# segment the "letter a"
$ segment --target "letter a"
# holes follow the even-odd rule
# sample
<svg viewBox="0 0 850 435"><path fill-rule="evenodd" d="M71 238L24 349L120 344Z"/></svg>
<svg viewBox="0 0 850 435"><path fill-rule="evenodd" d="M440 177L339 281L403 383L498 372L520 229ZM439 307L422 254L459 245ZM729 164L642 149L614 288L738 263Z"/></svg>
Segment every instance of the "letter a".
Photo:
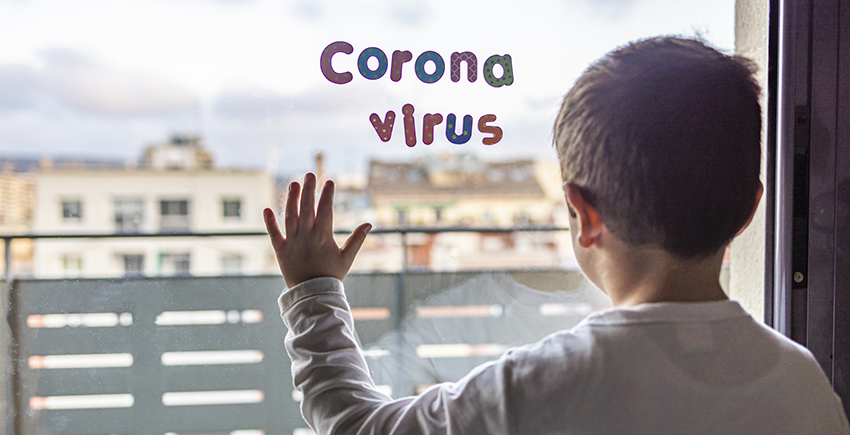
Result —
<svg viewBox="0 0 850 435"><path fill-rule="evenodd" d="M508 86L512 84L514 80L513 76L511 56L506 54L505 56L494 55L488 58L485 63L483 69L483 74L488 84L494 87ZM493 73L493 67L497 64L502 65L503 71L501 78L496 78Z"/></svg>

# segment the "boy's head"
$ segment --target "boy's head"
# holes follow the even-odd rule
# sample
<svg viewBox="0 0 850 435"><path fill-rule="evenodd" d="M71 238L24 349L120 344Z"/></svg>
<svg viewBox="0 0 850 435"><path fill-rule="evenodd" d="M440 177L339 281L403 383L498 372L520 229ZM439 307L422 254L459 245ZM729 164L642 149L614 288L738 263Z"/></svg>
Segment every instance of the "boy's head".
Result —
<svg viewBox="0 0 850 435"><path fill-rule="evenodd" d="M754 76L754 67L748 60L725 55L697 41L668 37L640 41L611 52L585 71L564 99L553 131L564 181L577 187L583 197L597 210L602 221L612 234L628 244L657 246L679 257L692 258L712 255L725 246L747 222L755 206L759 189L761 114L759 102L760 89Z"/></svg>

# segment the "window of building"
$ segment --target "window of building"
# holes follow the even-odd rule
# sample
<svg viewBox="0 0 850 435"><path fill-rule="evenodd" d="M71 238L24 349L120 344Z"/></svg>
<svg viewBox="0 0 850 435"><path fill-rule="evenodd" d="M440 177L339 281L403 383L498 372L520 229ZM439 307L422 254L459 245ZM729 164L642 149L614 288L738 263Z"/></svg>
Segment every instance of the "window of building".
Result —
<svg viewBox="0 0 850 435"><path fill-rule="evenodd" d="M77 222L81 221L83 216L82 201L78 200L62 200L62 217L64 222Z"/></svg>
<svg viewBox="0 0 850 435"><path fill-rule="evenodd" d="M188 231L190 224L190 205L188 200L183 199L179 200L160 200L160 227L161 231Z"/></svg>
<svg viewBox="0 0 850 435"><path fill-rule="evenodd" d="M223 217L227 219L237 220L242 218L242 203L240 199L226 199L222 201Z"/></svg>
<svg viewBox="0 0 850 435"><path fill-rule="evenodd" d="M408 209L404 208L398 208L396 211L396 221L398 225L405 225L409 223Z"/></svg>
<svg viewBox="0 0 850 435"><path fill-rule="evenodd" d="M82 276L83 268L83 263L82 256L78 254L67 254L62 257L62 264L64 276L70 278L74 278Z"/></svg>
<svg viewBox="0 0 850 435"><path fill-rule="evenodd" d="M160 257L160 274L164 276L174 276L189 275L191 271L190 257L190 253L163 253Z"/></svg>
<svg viewBox="0 0 850 435"><path fill-rule="evenodd" d="M144 274L144 255L140 254L131 254L127 255L122 255L121 258L123 264L124 272L124 276L140 276Z"/></svg>
<svg viewBox="0 0 850 435"><path fill-rule="evenodd" d="M123 233L136 233L142 231L144 206L144 200L135 198L119 198L114 201L114 212L116 232Z"/></svg>
<svg viewBox="0 0 850 435"><path fill-rule="evenodd" d="M243 257L238 254L223 254L221 260L221 271L223 275L239 275L243 274Z"/></svg>

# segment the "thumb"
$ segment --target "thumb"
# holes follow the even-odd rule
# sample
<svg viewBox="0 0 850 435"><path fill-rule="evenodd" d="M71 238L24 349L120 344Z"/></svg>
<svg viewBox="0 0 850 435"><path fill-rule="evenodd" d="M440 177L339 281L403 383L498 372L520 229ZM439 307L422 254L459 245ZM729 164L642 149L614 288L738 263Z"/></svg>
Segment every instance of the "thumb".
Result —
<svg viewBox="0 0 850 435"><path fill-rule="evenodd" d="M372 227L370 223L364 223L355 229L346 241L341 249L342 256L345 261L347 266L350 267L361 247L368 233L371 231Z"/></svg>

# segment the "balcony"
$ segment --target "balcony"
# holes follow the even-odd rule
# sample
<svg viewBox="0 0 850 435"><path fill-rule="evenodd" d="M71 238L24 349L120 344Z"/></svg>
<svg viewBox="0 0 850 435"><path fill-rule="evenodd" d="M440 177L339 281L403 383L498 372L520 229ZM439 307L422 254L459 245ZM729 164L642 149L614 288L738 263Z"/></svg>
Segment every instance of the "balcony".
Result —
<svg viewBox="0 0 850 435"><path fill-rule="evenodd" d="M299 413L300 394L293 389L288 358L282 343L287 330L279 319L276 298L285 285L279 276L202 277L71 279L62 280L14 279L8 286L11 310L9 316L14 346L15 374L5 379L10 394L14 394L14 433L140 433L163 434L310 434ZM508 347L535 341L554 331L571 327L592 311L607 306L608 300L576 271L555 268L448 271L412 270L405 266L415 263L415 255L395 254L405 259L400 269L392 272L356 272L344 280L360 341L378 387L394 397L416 394L431 384L458 379L476 365L497 357ZM415 234L451 234L451 230L409 229L398 232L376 230L375 236L400 238L404 254L415 253ZM513 230L492 231L487 234L514 234ZM553 229L522 231L543 234Z"/></svg>

